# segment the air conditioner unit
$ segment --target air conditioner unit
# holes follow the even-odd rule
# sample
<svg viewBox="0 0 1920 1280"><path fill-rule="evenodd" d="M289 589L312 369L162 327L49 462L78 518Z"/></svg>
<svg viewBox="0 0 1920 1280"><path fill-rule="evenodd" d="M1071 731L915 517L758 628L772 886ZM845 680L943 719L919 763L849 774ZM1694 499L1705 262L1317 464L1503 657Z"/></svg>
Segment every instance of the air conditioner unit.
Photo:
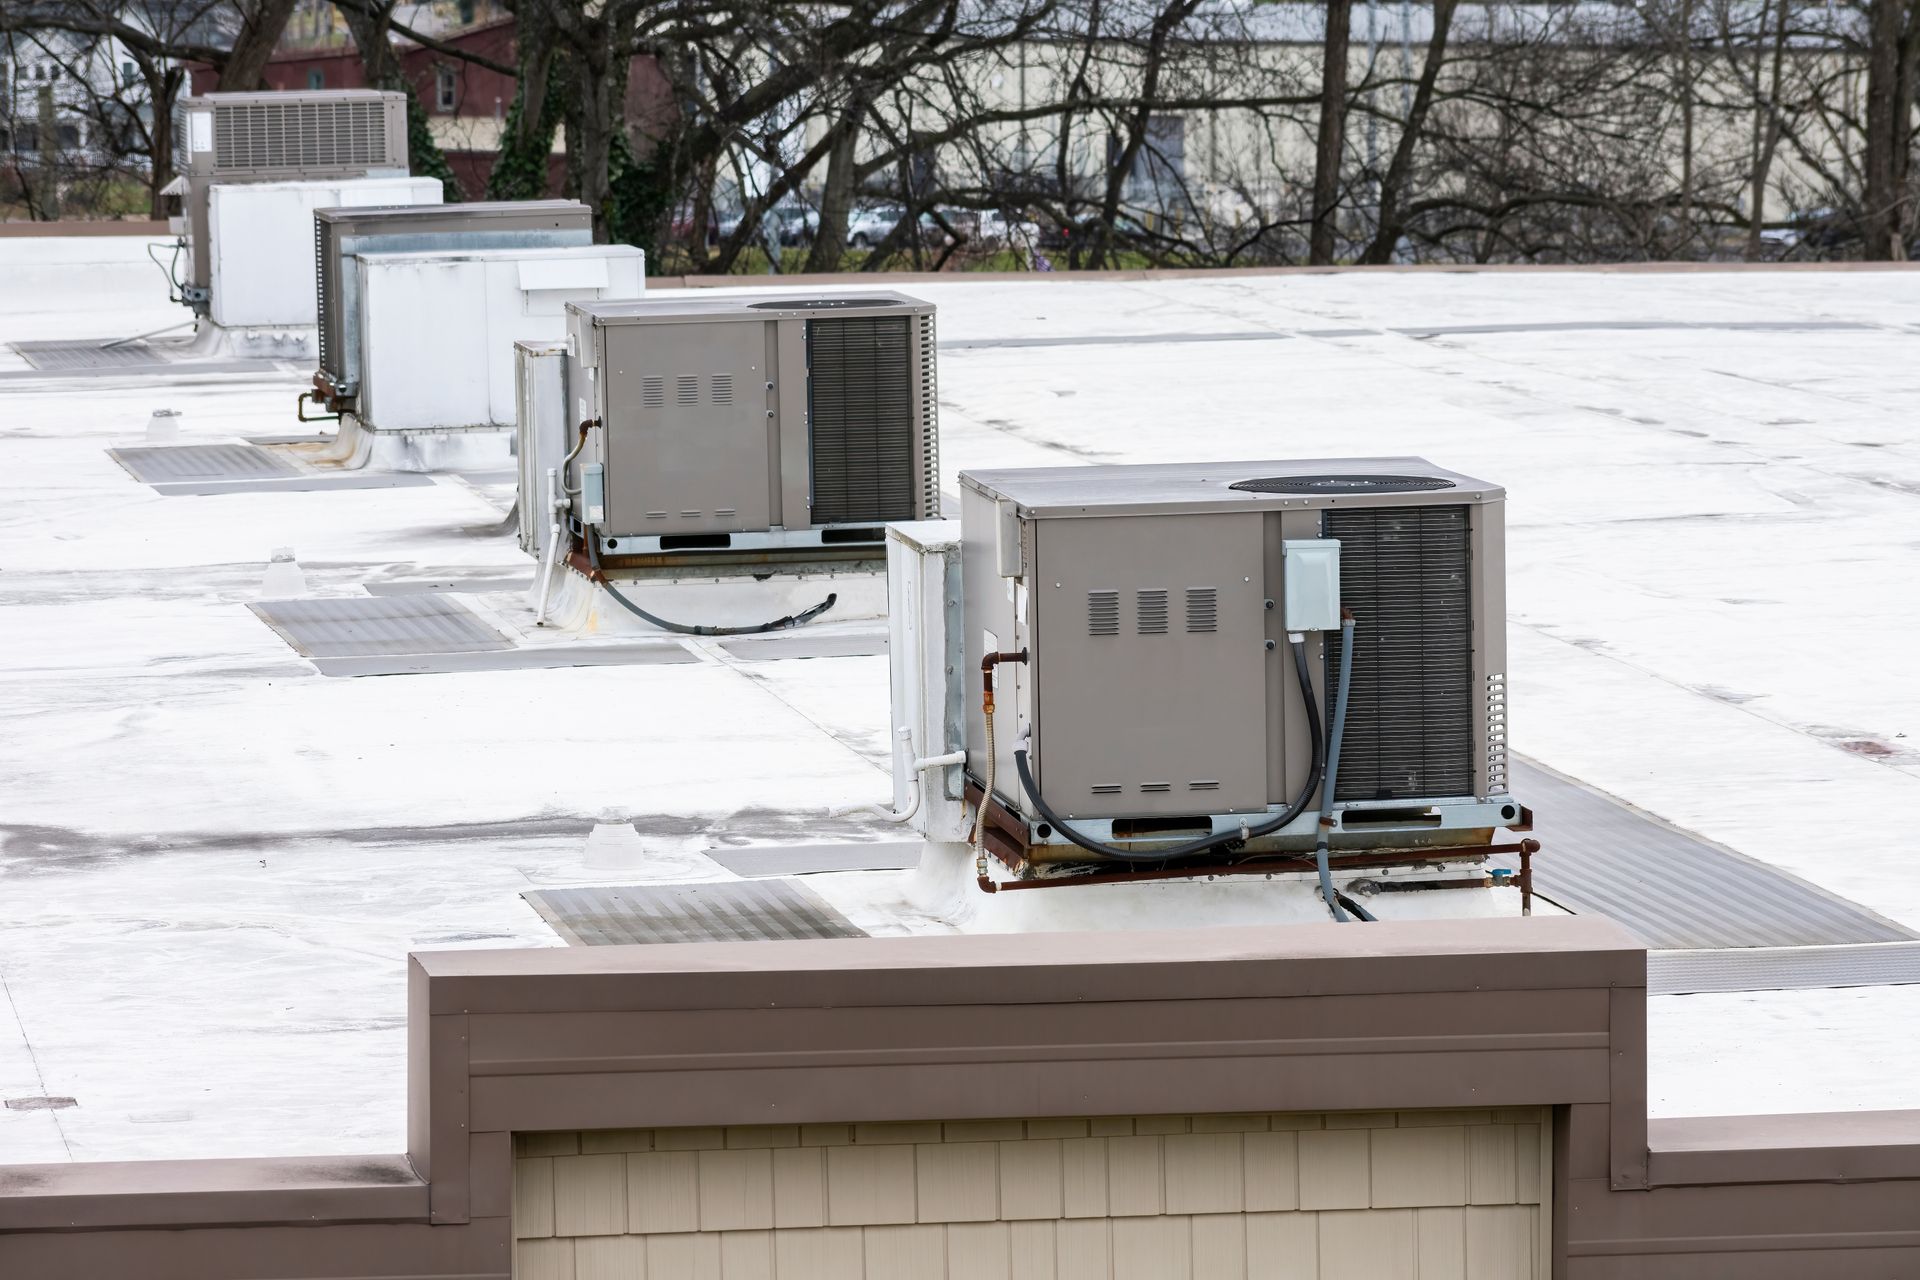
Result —
<svg viewBox="0 0 1920 1280"><path fill-rule="evenodd" d="M572 509L594 552L621 558L843 552L881 558L886 523L939 515L935 310L931 304L892 292L846 296L686 298L569 307L569 385L576 421L592 420L585 447L571 465L567 483L582 496Z"/></svg>
<svg viewBox="0 0 1920 1280"><path fill-rule="evenodd" d="M312 228L315 210L354 205L441 207L443 184L436 178L345 178L213 185L209 199L210 318L223 328L299 327L310 357L316 314L316 257Z"/></svg>
<svg viewBox="0 0 1920 1280"><path fill-rule="evenodd" d="M211 279L209 193L212 185L334 177L405 177L408 171L405 95L399 92L356 89L293 92L218 93L180 99L174 113L174 162L184 184L182 195L190 267L181 289L185 300L200 315L207 312Z"/></svg>
<svg viewBox="0 0 1920 1280"><path fill-rule="evenodd" d="M961 475L963 640L949 660L966 673L967 796L992 792L983 827L984 847L1025 875L1059 864L1175 858L1236 864L1250 857L1296 858L1313 850L1326 795L1314 771L1325 763L1341 681L1342 610L1352 618L1352 654L1327 832L1333 857L1422 860L1487 850L1497 828L1524 829L1531 818L1507 790L1503 490L1413 457L1062 468L972 472ZM995 683L990 738L982 680Z"/></svg>
<svg viewBox="0 0 1920 1280"><path fill-rule="evenodd" d="M524 248L463 251L361 253L351 257L360 381L350 417L356 429L376 433L490 433L497 438L481 448L505 458L516 416L514 345L519 341L563 339L567 304L639 296L645 288L644 253L634 246L588 244L561 248Z"/></svg>
<svg viewBox="0 0 1920 1280"><path fill-rule="evenodd" d="M361 383L357 256L367 253L454 250L537 249L589 246L593 241L591 208L573 199L505 202L479 202L431 207L416 205L320 209L314 215L313 234L317 279L319 371L315 381L318 399L333 412L352 411Z"/></svg>

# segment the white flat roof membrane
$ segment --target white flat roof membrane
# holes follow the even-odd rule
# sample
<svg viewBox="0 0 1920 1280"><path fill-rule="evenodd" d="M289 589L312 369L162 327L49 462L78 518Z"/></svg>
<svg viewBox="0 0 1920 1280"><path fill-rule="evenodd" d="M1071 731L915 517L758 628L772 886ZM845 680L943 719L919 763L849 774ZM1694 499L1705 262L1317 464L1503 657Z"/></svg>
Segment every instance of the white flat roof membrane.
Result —
<svg viewBox="0 0 1920 1280"><path fill-rule="evenodd" d="M0 1099L74 1098L74 1106L0 1111L0 1150L9 1161L400 1151L404 1143L404 955L410 948L561 945L522 893L791 872L794 846L873 843L802 882L861 930L910 934L957 927L923 877L895 869L898 827L823 813L889 793L886 658L865 641L680 644L684 662L328 678L253 615L269 555L293 547L311 597L366 597L368 584L444 583L489 617L512 619L531 565L501 526L500 493L450 475L414 487L160 495L107 453L141 446L154 409L179 409L181 446L300 432L292 406L309 373L288 363L63 377L0 348L0 934ZM1534 760L1747 858L1803 878L1908 930L1920 930L1920 873L1909 853L1920 784L1920 687L1907 668L1920 613L1913 568L1920 543L1920 273L1773 270L1735 273L1426 272L908 285L940 308L943 491L967 468L1295 456L1418 455L1508 489L1511 737ZM1913 1057L1920 984L1653 997L1649 1017L1655 1115L1920 1107ZM0 239L0 340L112 339L179 322L140 239ZM1311 888L1275 882L1249 893L1228 883L1057 899L1052 889L958 901L971 929L1314 918ZM616 872L586 864L586 832L599 821L634 823L645 862Z"/></svg>

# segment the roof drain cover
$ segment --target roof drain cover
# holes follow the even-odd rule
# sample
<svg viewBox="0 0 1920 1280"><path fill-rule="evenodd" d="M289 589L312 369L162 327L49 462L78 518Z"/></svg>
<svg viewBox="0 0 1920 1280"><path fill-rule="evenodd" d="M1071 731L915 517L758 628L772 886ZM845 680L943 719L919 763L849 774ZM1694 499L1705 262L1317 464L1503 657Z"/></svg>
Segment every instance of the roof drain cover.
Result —
<svg viewBox="0 0 1920 1280"><path fill-rule="evenodd" d="M1232 483L1229 488L1253 493L1346 495L1351 494L1390 494L1435 491L1455 488L1454 482L1444 478L1429 476L1380 474L1372 475L1341 474L1255 478Z"/></svg>

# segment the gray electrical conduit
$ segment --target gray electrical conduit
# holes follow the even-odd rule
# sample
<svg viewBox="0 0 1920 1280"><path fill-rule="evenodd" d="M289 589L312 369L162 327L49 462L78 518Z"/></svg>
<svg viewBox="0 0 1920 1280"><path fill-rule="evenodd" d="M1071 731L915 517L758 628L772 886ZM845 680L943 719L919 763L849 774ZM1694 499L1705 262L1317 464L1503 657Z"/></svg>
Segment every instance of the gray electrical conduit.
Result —
<svg viewBox="0 0 1920 1280"><path fill-rule="evenodd" d="M1329 849L1335 789L1348 700L1354 640L1354 621L1349 611L1342 609L1340 676L1333 702L1319 825L1315 853L1321 896L1337 921L1348 922L1347 906L1364 921L1374 922L1376 918L1362 907L1337 892L1332 881L1329 864Z"/></svg>
<svg viewBox="0 0 1920 1280"><path fill-rule="evenodd" d="M1305 653L1305 637L1290 637L1297 675L1306 710L1312 745L1312 764L1302 791L1284 812L1262 823L1148 852L1125 849L1099 842L1074 830L1056 814L1039 793L1031 773L1025 748L1014 751L1016 768L1023 789L1039 816L1080 848L1115 859L1132 862L1159 862L1190 857L1218 848L1267 835L1286 826L1306 810L1326 773L1325 741L1321 729L1320 714ZM990 780L993 757L989 744L988 764Z"/></svg>

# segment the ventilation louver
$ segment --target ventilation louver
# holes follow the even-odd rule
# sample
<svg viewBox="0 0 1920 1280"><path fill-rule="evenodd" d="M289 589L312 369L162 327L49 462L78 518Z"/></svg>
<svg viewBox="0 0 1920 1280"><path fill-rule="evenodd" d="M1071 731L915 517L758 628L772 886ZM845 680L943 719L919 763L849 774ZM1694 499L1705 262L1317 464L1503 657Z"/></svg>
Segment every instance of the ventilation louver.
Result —
<svg viewBox="0 0 1920 1280"><path fill-rule="evenodd" d="M1461 506L1351 508L1323 513L1324 536L1340 539L1340 600L1356 617L1354 661L1335 797L1341 802L1470 794L1473 789L1475 700L1469 584L1470 552L1468 508ZM1339 676L1338 646L1328 643L1327 688L1336 688Z"/></svg>
<svg viewBox="0 0 1920 1280"><path fill-rule="evenodd" d="M213 107L215 168L256 172L278 170L298 171L383 166L404 162L388 154L385 103L375 100L323 101L297 100L286 102L253 101L217 104Z"/></svg>
<svg viewBox="0 0 1920 1280"><path fill-rule="evenodd" d="M816 319L808 325L809 395L812 473L812 520L817 524L914 519L914 417L912 409L910 317Z"/></svg>

